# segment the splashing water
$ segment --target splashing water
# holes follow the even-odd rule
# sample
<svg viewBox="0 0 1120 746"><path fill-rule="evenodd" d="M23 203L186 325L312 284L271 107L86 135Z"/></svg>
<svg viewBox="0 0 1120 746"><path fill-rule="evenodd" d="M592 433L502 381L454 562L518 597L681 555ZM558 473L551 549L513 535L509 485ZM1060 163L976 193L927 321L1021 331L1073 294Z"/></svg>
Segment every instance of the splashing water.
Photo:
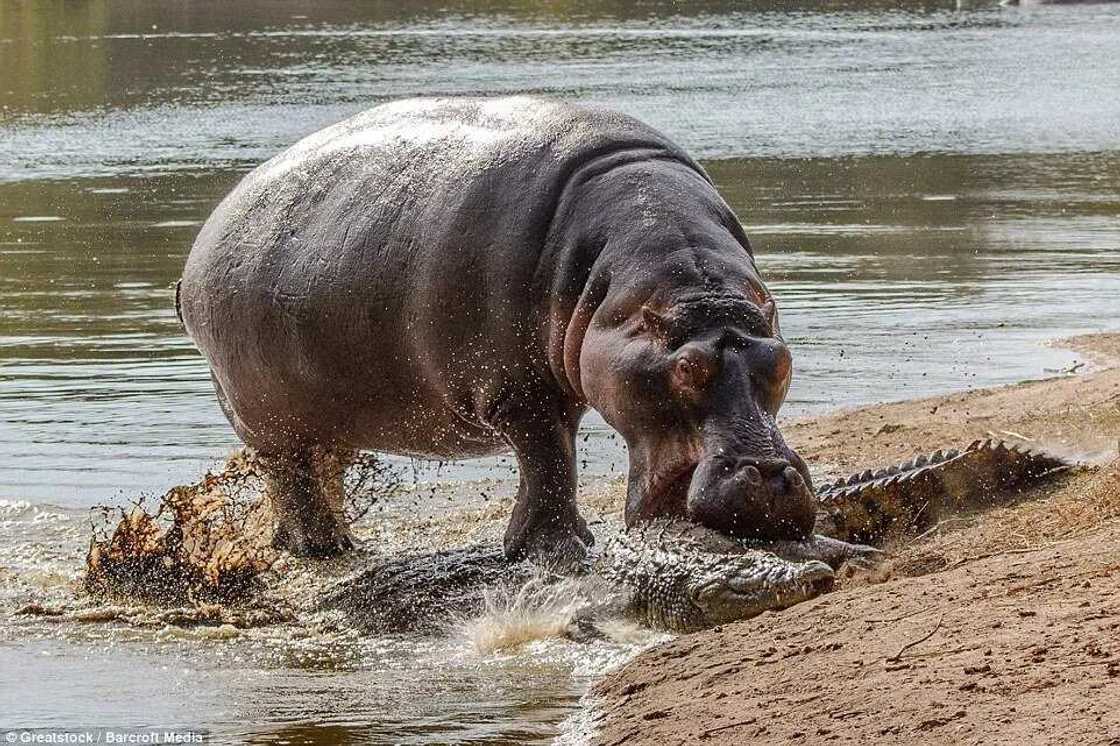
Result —
<svg viewBox="0 0 1120 746"><path fill-rule="evenodd" d="M498 586L484 590L484 607L480 616L459 622L458 632L478 655L516 650L533 641L568 637L573 624L581 613L590 609L592 602L587 594L584 580L574 578L553 582L543 571L536 573L519 587Z"/></svg>
<svg viewBox="0 0 1120 746"><path fill-rule="evenodd" d="M460 620L454 625L457 636L464 641L473 653L481 657L518 652L536 642L554 640L582 643L604 642L612 646L644 646L671 636L641 626L625 616L622 596L619 589L597 576L557 579L544 571L539 571L518 586L497 586L483 590L484 606L478 615Z"/></svg>

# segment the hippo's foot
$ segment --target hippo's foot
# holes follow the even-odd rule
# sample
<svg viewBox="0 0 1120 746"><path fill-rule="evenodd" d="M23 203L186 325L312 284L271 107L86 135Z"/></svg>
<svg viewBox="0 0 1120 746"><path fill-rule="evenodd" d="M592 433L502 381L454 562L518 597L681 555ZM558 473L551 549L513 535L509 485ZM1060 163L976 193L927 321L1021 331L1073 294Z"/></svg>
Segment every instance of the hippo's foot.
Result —
<svg viewBox="0 0 1120 746"><path fill-rule="evenodd" d="M594 537L583 518L578 515L565 519L553 516L544 517L534 516L527 521L516 508L504 537L504 550L507 557L513 560L527 559L535 563L563 572L576 570L585 563L591 547L594 543Z"/></svg>
<svg viewBox="0 0 1120 746"><path fill-rule="evenodd" d="M296 520L281 518L276 527L272 542L274 547L297 556L322 558L335 556L354 548L354 542L348 529L332 515L328 514L313 520L307 520L302 517Z"/></svg>
<svg viewBox="0 0 1120 746"><path fill-rule="evenodd" d="M332 451L313 449L307 451L262 457L261 461L265 468L266 490L276 522L272 543L274 547L304 557L331 557L353 548L354 544L343 516L343 478L345 461Z"/></svg>

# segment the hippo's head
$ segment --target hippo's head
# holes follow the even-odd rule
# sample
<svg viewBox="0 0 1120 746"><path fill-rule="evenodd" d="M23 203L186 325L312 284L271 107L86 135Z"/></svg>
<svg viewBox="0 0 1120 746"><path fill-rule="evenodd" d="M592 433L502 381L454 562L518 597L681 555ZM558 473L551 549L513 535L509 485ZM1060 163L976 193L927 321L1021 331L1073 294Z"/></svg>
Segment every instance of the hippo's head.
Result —
<svg viewBox="0 0 1120 746"><path fill-rule="evenodd" d="M791 355L779 332L774 301L763 291L754 297L721 289L680 295L660 302L651 299L588 337L581 360L583 386L591 403L626 440L630 455L630 476L626 512L627 522L676 515L735 536L765 539L798 539L811 534L815 519L815 498L806 464L785 442L774 421L791 381Z"/></svg>

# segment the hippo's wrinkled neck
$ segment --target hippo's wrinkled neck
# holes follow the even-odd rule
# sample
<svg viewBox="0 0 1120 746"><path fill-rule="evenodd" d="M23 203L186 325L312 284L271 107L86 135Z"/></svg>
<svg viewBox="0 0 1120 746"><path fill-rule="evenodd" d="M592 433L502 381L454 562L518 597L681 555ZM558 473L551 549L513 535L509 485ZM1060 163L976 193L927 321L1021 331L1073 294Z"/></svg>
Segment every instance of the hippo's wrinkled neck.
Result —
<svg viewBox="0 0 1120 746"><path fill-rule="evenodd" d="M538 277L549 277L545 336L549 365L556 380L584 403L599 408L584 387L581 359L589 329L615 328L639 310L648 297L682 281L693 284L688 278L655 275L656 268L663 265L667 243L687 247L720 243L749 258L749 248L741 227L702 169L687 157L645 146L613 150L576 169L560 194Z"/></svg>

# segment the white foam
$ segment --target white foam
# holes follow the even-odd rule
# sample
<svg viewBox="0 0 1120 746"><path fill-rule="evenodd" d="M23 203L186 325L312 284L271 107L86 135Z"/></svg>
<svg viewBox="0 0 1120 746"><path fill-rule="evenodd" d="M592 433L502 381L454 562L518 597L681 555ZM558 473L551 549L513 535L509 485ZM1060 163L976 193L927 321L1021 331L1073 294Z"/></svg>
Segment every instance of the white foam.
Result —
<svg viewBox="0 0 1120 746"><path fill-rule="evenodd" d="M12 500L0 499L0 515L9 515L24 512L31 508L31 503L24 500Z"/></svg>
<svg viewBox="0 0 1120 746"><path fill-rule="evenodd" d="M483 656L520 650L532 642L566 637L568 628L577 614L589 604L576 579L569 579L550 583L542 576L533 576L517 589L499 588L484 591L484 609L480 616L460 623L459 631L476 653Z"/></svg>
<svg viewBox="0 0 1120 746"><path fill-rule="evenodd" d="M581 697L580 706L562 721L558 727L559 733L553 741L554 746L585 746L593 742L598 732L598 723L601 718L601 701L590 692Z"/></svg>

